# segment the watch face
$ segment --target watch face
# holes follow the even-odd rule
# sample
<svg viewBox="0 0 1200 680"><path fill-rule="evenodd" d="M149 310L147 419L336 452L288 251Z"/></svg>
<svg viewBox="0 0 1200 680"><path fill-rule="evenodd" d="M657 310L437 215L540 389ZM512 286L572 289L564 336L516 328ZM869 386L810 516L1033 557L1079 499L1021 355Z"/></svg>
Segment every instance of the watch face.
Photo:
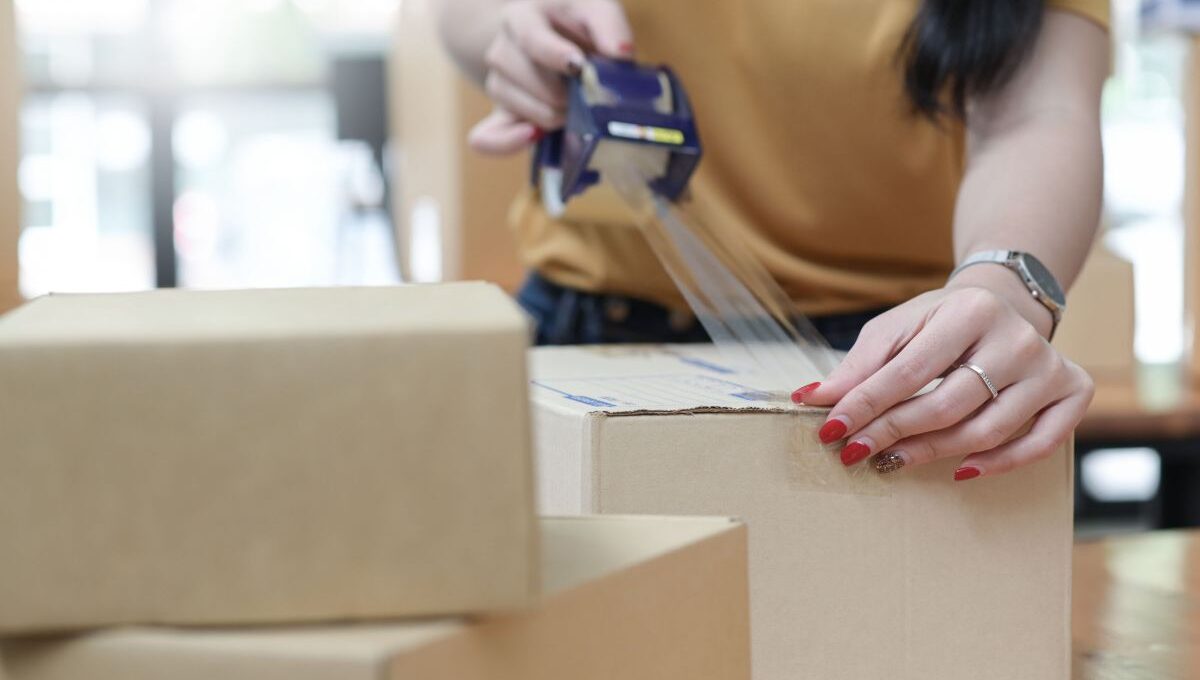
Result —
<svg viewBox="0 0 1200 680"><path fill-rule="evenodd" d="M1065 295L1054 277L1042 263L1032 256L1024 255L1020 261L1027 273L1037 286L1055 303L1060 306L1065 306Z"/></svg>

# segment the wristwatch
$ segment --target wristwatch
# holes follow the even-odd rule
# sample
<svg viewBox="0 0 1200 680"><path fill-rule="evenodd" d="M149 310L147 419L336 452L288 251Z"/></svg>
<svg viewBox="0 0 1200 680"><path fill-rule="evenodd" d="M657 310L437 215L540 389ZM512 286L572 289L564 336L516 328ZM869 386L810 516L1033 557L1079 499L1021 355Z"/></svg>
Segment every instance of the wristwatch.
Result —
<svg viewBox="0 0 1200 680"><path fill-rule="evenodd" d="M1035 299L1049 310L1052 316L1053 323L1049 338L1052 339L1065 311L1066 303L1064 292L1052 273L1034 256L1025 252L1002 250L992 250L975 253L958 265L951 275L951 279L964 269L979 264L991 263L1002 265L1016 273Z"/></svg>

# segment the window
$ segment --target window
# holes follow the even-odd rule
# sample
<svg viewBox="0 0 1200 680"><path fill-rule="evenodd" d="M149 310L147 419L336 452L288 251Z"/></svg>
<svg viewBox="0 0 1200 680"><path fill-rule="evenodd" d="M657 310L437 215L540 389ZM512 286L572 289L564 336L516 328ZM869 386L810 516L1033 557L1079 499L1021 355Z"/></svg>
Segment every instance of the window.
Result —
<svg viewBox="0 0 1200 680"><path fill-rule="evenodd" d="M397 0L113 0L85 4L72 0L18 0L17 7L28 93L23 110L20 176L25 205L21 251L23 292L137 290L155 286L238 287L388 283L396 281L395 248L387 215L381 134L359 139L338 122L348 113L384 128L382 96L360 96L331 85L330 74L344 66L365 65L379 75L397 9ZM355 80L359 87L382 90L382 77Z"/></svg>

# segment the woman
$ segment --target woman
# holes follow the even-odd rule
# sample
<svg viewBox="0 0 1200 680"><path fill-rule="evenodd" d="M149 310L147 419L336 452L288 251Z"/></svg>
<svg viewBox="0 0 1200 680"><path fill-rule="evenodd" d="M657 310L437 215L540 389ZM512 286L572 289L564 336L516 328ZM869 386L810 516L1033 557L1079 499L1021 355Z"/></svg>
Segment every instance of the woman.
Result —
<svg viewBox="0 0 1200 680"><path fill-rule="evenodd" d="M797 389L796 402L833 407L820 435L828 443L846 439L841 461L851 466L870 458L882 473L951 456L964 456L955 480L997 475L1048 456L1070 435L1091 400L1093 386L1087 374L1048 344L1062 311L1061 290L1075 280L1092 242L1102 199L1098 100L1108 67L1107 0L750 0L723 3L671 0L441 0L442 35L461 66L488 91L497 108L470 135L474 148L494 155L519 152L564 121L564 75L576 72L588 52L672 65L689 91L707 154L692 184L692 212L743 239L821 331L850 353L826 381ZM626 215L599 199L579 198L559 221L546 216L532 191L520 198L514 212L522 256L535 273L520 298L538 318L542 342L696 339L704 334L678 312L682 301ZM908 397L942 374L942 386L913 400Z"/></svg>

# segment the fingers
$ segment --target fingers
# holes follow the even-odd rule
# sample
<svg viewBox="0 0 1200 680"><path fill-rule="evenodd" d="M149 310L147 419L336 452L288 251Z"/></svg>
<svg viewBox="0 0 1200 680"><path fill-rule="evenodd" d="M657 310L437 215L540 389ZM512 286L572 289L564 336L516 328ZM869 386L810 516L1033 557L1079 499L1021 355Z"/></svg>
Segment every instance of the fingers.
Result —
<svg viewBox="0 0 1200 680"><path fill-rule="evenodd" d="M551 21L563 29L586 39L598 54L615 58L627 58L633 55L633 33L622 6L613 0L583 0L566 4L556 7L550 14Z"/></svg>
<svg viewBox="0 0 1200 680"><path fill-rule="evenodd" d="M497 71L491 71L485 81L485 89L490 98L501 108L516 116L545 130L552 130L560 128L563 122L563 112L547 102L541 100Z"/></svg>
<svg viewBox="0 0 1200 680"><path fill-rule="evenodd" d="M908 399L946 371L977 341L981 333L978 328L950 319L949 315L941 317L935 315L897 355L846 394L832 409L830 417L820 433L821 440L827 444L840 439L848 433L854 433L866 426L901 402Z"/></svg>
<svg viewBox="0 0 1200 680"><path fill-rule="evenodd" d="M1012 386L1004 390L997 399L991 401L973 416L949 428L901 440L891 447L890 453L900 457L904 466L925 464L944 457L961 456L974 452L990 450L1003 445L1029 423L1048 403L1048 399L1042 396L1043 386L1026 382Z"/></svg>
<svg viewBox="0 0 1200 680"><path fill-rule="evenodd" d="M469 147L478 152L489 155L505 155L515 153L528 147L541 136L541 130L534 125L517 117L502 109L497 109L487 116L470 131L468 138Z"/></svg>
<svg viewBox="0 0 1200 680"><path fill-rule="evenodd" d="M607 54L616 55L632 52L631 33L620 5L613 0L582 0L568 3L516 2L506 5L501 31L485 55L488 71L484 88L499 110L475 126L469 136L469 146L482 153L496 155L512 154L526 148L545 131L561 128L565 119L566 98L563 74L577 73L583 64L585 47L593 46ZM559 31L566 30L584 44L577 44Z"/></svg>
<svg viewBox="0 0 1200 680"><path fill-rule="evenodd" d="M504 16L502 37L514 43L521 53L536 64L559 74L570 74L583 63L584 53L581 47L558 33L552 25L544 7L536 2L510 3Z"/></svg>
<svg viewBox="0 0 1200 680"><path fill-rule="evenodd" d="M1049 457L1065 442L1070 438L1075 427L1084 416L1095 390L1089 378L1085 387L1044 410L1028 433L991 450L967 456L955 474L955 480L964 481L978 477L1004 474L1020 466L1032 463Z"/></svg>
<svg viewBox="0 0 1200 680"><path fill-rule="evenodd" d="M523 55L512 41L504 40L493 44L486 56L486 63L489 73L494 73L504 77L509 82L524 90L537 99L560 112L565 109L566 101L565 87L562 76L539 66Z"/></svg>
<svg viewBox="0 0 1200 680"><path fill-rule="evenodd" d="M916 333L916 329L904 330L911 326L901 308L884 314L865 325L857 341L834 371L822 383L815 383L798 389L793 395L793 402L814 406L833 406L851 390L884 366Z"/></svg>
<svg viewBox="0 0 1200 680"><path fill-rule="evenodd" d="M903 402L883 414L857 432L850 443L842 449L842 463L852 465L907 438L952 427L968 417L991 400L991 393L977 375L964 367L950 372L937 388L930 392ZM988 376L994 380L998 389L1003 389L1011 383L1010 379L1000 380L1000 376ZM1000 362L991 362L981 358L982 365L1004 365Z"/></svg>
<svg viewBox="0 0 1200 680"><path fill-rule="evenodd" d="M1083 416L1093 390L1091 380L1082 369L1063 358L1007 301L983 288L935 292L917 298L870 323L842 365L824 383L805 386L792 395L795 402L813 405L836 402L818 436L826 444L851 435L840 456L850 466L876 453L875 468L884 473L946 457L973 454L956 473L957 480L1000 473L1047 455L1064 440ZM987 380L971 369L949 371L965 357L987 374ZM944 374L943 383L927 394L912 396L931 381ZM995 399L988 383L1000 392Z"/></svg>
<svg viewBox="0 0 1200 680"><path fill-rule="evenodd" d="M883 472L891 472L906 466L926 463L942 458L972 454L957 471L955 478L961 481L983 475L1002 474L1019 465L1036 461L1061 444L1083 417L1095 391L1091 378L1078 366L1060 359L1061 369L1037 379L1023 381L1007 389L974 416L951 428L898 442L894 449L876 458L876 468Z"/></svg>

